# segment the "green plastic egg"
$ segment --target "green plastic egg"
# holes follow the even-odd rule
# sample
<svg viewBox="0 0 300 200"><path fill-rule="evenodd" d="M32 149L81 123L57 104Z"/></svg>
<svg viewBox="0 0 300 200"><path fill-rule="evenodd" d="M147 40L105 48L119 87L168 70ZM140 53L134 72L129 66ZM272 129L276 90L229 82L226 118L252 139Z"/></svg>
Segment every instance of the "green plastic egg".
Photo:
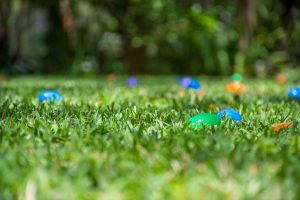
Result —
<svg viewBox="0 0 300 200"><path fill-rule="evenodd" d="M238 73L234 73L231 78L232 80L233 81L238 82L242 82L243 78L242 75L241 75Z"/></svg>
<svg viewBox="0 0 300 200"><path fill-rule="evenodd" d="M190 124L194 129L203 128L204 125L214 126L218 126L222 123L216 114L207 113L203 113L195 116L189 119L188 124Z"/></svg>

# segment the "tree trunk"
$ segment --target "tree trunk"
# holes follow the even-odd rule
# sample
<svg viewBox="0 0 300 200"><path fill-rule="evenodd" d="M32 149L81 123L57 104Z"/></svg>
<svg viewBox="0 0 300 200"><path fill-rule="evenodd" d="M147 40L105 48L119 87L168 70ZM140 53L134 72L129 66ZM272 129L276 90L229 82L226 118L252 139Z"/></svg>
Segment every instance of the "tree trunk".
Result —
<svg viewBox="0 0 300 200"><path fill-rule="evenodd" d="M130 46L132 45L128 45L126 46L125 46L123 54L123 59L125 63L128 67L128 73L133 74L143 74L147 72L147 57L146 46L136 47Z"/></svg>
<svg viewBox="0 0 300 200"><path fill-rule="evenodd" d="M11 4L10 0L1 0L0 3L0 71L2 71L9 65L10 61L9 55L8 32L8 19L10 10L10 6Z"/></svg>
<svg viewBox="0 0 300 200"><path fill-rule="evenodd" d="M44 68L43 73L50 73L65 72L67 68L70 68L73 60L73 53L70 44L69 38L67 33L64 28L63 23L62 17L60 14L60 0L52 0L48 2L45 8L48 12L49 26L48 32L46 36L45 42L48 48L48 55L44 59Z"/></svg>
<svg viewBox="0 0 300 200"><path fill-rule="evenodd" d="M239 9L239 18L240 24L242 27L242 32L238 43L238 47L241 52L245 52L246 51L253 36L256 26L257 22L256 11L256 7L255 0L239 0L240 4Z"/></svg>

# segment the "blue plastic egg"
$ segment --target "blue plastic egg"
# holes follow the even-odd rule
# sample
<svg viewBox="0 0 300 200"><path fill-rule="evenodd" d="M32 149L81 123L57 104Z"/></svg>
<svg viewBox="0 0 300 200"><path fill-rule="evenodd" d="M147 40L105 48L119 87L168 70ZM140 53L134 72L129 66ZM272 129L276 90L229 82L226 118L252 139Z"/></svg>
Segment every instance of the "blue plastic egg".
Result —
<svg viewBox="0 0 300 200"><path fill-rule="evenodd" d="M133 77L129 77L127 80L127 85L130 87L136 87L138 84L138 79L136 77L132 76Z"/></svg>
<svg viewBox="0 0 300 200"><path fill-rule="evenodd" d="M289 89L288 94L289 97L295 99L299 99L300 101L300 87L296 87Z"/></svg>
<svg viewBox="0 0 300 200"><path fill-rule="evenodd" d="M187 88L191 81L191 78L187 77L180 77L179 80L179 84L184 87Z"/></svg>
<svg viewBox="0 0 300 200"><path fill-rule="evenodd" d="M51 101L49 102L56 100L54 101L59 102L62 97L58 92L50 90L46 90L42 91L40 94L39 92L38 98L40 102Z"/></svg>
<svg viewBox="0 0 300 200"><path fill-rule="evenodd" d="M190 84L189 82L188 88L191 89L200 90L201 88L201 84L196 80L195 79L191 79Z"/></svg>
<svg viewBox="0 0 300 200"><path fill-rule="evenodd" d="M228 109L224 109L220 111L217 115L221 121L223 117L227 117L233 120L233 121L237 121L238 122L242 120L242 116L235 110L231 108L226 108Z"/></svg>

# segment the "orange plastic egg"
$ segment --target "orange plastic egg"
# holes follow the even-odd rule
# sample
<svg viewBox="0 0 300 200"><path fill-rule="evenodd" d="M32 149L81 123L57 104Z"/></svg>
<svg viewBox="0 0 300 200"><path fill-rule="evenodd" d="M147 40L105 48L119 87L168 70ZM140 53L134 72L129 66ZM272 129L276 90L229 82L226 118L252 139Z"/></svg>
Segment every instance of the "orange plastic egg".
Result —
<svg viewBox="0 0 300 200"><path fill-rule="evenodd" d="M0 74L0 82L2 82L6 80L6 76L4 74Z"/></svg>
<svg viewBox="0 0 300 200"><path fill-rule="evenodd" d="M282 129L287 128L289 126L293 125L293 122L282 122L284 123L279 123L272 126L273 130L276 132L277 132Z"/></svg>
<svg viewBox="0 0 300 200"><path fill-rule="evenodd" d="M277 83L282 84L286 83L287 79L286 78L283 74L278 74L276 77L276 79Z"/></svg>
<svg viewBox="0 0 300 200"><path fill-rule="evenodd" d="M227 90L232 93L241 93L246 91L247 89L245 85L239 82L229 82L231 83L227 84Z"/></svg>
<svg viewBox="0 0 300 200"><path fill-rule="evenodd" d="M116 80L116 76L113 74L109 74L109 76L108 74L106 78L107 82L112 83L114 83Z"/></svg>

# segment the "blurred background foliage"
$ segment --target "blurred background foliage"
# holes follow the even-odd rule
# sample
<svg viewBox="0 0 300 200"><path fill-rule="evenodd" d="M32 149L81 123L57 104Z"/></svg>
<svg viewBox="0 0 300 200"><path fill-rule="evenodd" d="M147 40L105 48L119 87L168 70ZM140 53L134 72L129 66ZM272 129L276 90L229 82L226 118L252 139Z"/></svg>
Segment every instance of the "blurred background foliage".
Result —
<svg viewBox="0 0 300 200"><path fill-rule="evenodd" d="M262 76L275 73L286 68L296 68L300 60L300 15L299 10L300 4L298 0L281 0L277 1L269 0L139 0L87 0L83 1L71 0L53 0L49 1L29 0L0 0L0 69L3 73L18 74L41 73L58 73L78 75L83 73L87 74L104 73L113 73L192 74L227 75L236 72L251 75Z"/></svg>

